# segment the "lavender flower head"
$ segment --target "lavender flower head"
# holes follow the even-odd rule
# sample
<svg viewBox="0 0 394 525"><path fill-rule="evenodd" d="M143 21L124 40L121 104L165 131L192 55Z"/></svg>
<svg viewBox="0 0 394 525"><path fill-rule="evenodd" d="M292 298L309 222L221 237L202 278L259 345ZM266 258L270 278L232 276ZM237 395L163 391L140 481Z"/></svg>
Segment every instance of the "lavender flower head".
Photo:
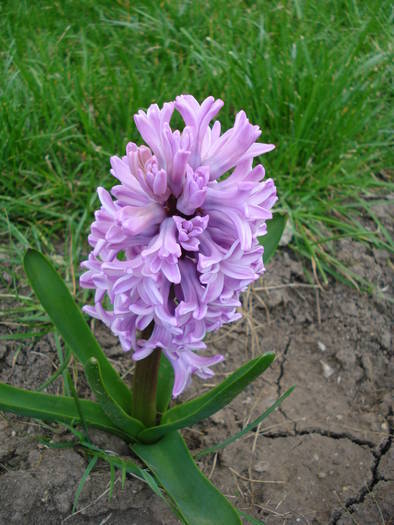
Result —
<svg viewBox="0 0 394 525"><path fill-rule="evenodd" d="M112 175L121 183L112 187L111 194L102 187L97 188L102 207L96 212L88 240L93 250L82 266L88 270L79 279L82 287L95 289L95 306L84 306L84 311L105 323L119 338L124 351L133 350L133 358L137 361L148 356L155 348L160 347L173 366L175 374L173 397L178 396L188 384L193 373L204 378L214 375L210 367L223 359L223 355L205 356L199 352L207 347L203 341L206 333L217 329L225 323L239 319L240 293L264 272L262 249L256 237L266 234L266 220L272 218L271 209L277 198L275 185L271 178L261 183L265 173L262 165L253 166L253 158L274 149L274 145L255 142L261 133L258 126L250 124L243 110L236 115L234 127L222 134L219 120L209 125L224 103L209 96L200 105L192 95L181 95L173 102L165 103L161 110L155 103L145 112L141 110L134 117L137 128L148 147L128 143L125 157L111 157ZM176 108L186 124L182 131L170 129L170 119ZM141 331L153 325L150 337L146 340L141 337Z"/></svg>

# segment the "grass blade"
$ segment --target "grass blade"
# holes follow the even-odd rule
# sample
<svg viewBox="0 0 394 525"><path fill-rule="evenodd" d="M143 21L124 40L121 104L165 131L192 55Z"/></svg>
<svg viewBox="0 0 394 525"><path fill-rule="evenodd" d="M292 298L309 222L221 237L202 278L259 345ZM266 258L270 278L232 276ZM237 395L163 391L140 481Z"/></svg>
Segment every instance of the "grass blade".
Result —
<svg viewBox="0 0 394 525"><path fill-rule="evenodd" d="M22 341L32 338L40 338L48 334L49 330L47 331L34 332L18 333L8 334L4 335L0 335L0 341L9 341L24 340Z"/></svg>
<svg viewBox="0 0 394 525"><path fill-rule="evenodd" d="M86 482L91 471L92 471L96 464L98 460L98 456L96 455L94 456L93 456L88 465L79 483L77 490L75 494L72 511L72 513L74 513L77 507L78 501L83 488Z"/></svg>
<svg viewBox="0 0 394 525"><path fill-rule="evenodd" d="M70 350L68 350L64 360L63 362L55 372L43 383L37 388L39 392L45 389L46 388L56 380L67 368L69 364L72 355Z"/></svg>
<svg viewBox="0 0 394 525"><path fill-rule="evenodd" d="M252 422L243 429L237 433L231 436L224 441L203 450L196 454L195 457L197 459L203 456L217 451L224 448L240 438L247 433L255 428L267 417L282 403L284 399L288 397L294 389L294 386L289 389L274 403L262 414Z"/></svg>

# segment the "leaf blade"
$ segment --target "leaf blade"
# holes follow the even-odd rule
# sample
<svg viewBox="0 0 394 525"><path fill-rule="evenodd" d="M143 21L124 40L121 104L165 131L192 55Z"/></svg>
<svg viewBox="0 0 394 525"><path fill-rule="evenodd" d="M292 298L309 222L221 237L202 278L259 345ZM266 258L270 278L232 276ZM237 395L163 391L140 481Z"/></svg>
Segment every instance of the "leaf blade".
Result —
<svg viewBox="0 0 394 525"><path fill-rule="evenodd" d="M227 525L241 525L241 521L237 512L228 501L211 483L201 472L195 464L183 439L178 432L171 432L158 442L152 445L138 443L131 448L149 468L154 474L176 506L188 525L216 525L221 522Z"/></svg>
<svg viewBox="0 0 394 525"><path fill-rule="evenodd" d="M287 222L287 216L278 213L274 213L272 220L267 221L267 232L265 235L258 238L259 242L264 248L263 258L264 264L267 264L274 254L278 246Z"/></svg>
<svg viewBox="0 0 394 525"><path fill-rule="evenodd" d="M230 402L252 381L267 369L273 361L276 356L272 353L266 353L243 365L220 384L205 394L188 402L170 409L165 413L159 426L148 428L141 432L138 437L142 441L148 443L159 439L167 433L193 424L211 415L221 409Z"/></svg>
<svg viewBox="0 0 394 525"><path fill-rule="evenodd" d="M21 389L4 383L0 383L0 410L12 412L22 416L31 417L42 420L55 421L70 423L74 421L80 423L80 418L73 398L64 396L53 395ZM127 438L124 432L114 426L110 419L106 416L99 405L89 400L79 399L80 406L88 425L93 426L100 429L117 435L123 438Z"/></svg>
<svg viewBox="0 0 394 525"><path fill-rule="evenodd" d="M144 425L138 420L128 415L115 401L107 390L103 381L99 363L95 358L90 358L84 367L91 387L99 404L104 412L115 426L119 428L133 438L136 438L138 434L144 429Z"/></svg>
<svg viewBox="0 0 394 525"><path fill-rule="evenodd" d="M131 393L107 359L96 339L93 335L63 280L59 276L49 260L39 252L30 248L26 253L24 259L24 267L30 283L38 298L54 324L75 356L84 366L90 357L96 358L100 364L104 380L107 388L111 394L127 413L131 408Z"/></svg>

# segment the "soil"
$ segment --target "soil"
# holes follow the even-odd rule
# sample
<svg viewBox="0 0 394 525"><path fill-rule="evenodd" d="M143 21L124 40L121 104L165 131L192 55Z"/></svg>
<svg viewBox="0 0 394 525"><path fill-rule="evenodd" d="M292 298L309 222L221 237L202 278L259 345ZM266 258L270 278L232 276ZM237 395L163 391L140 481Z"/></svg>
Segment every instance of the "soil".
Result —
<svg viewBox="0 0 394 525"><path fill-rule="evenodd" d="M376 285L373 295L362 294L337 280L319 288L306 279L303 265L288 248L282 248L268 267L265 277L243 296L244 319L237 324L227 327L210 338L210 349L225 353L226 361L216 367L217 375L210 385L196 379L184 399L206 390L242 363L264 351L275 351L277 357L272 367L227 407L209 419L182 433L194 452L223 440L254 419L294 383L297 387L284 404L254 431L216 454L204 456L199 462L201 468L238 508L269 525L286 524L373 525L394 523L394 481L392 388L393 362L391 331L392 307L392 262L387 252L369 248L349 240L337 242L337 255L350 267ZM138 480L128 477L123 490L119 479L115 485L113 497L109 499L109 468L99 462L82 490L76 513L72 514L73 496L89 461L79 449L48 449L38 440L43 435L54 436L43 424L7 414L0 414L0 524L6 524L173 525L178 523L169 509ZM52 335L33 343L0 342L0 380L27 388L37 388L54 370L56 352ZM128 379L132 370L131 357L123 354L115 338L101 326L95 325L95 332L116 368ZM129 450L119 439L94 431L90 437L100 447L126 456ZM62 427L55 427L54 440L71 439ZM81 371L76 367L80 392L87 392ZM52 392L62 392L62 382L60 378L48 389ZM388 222L387 211L380 206L374 211ZM3 333L9 333L9 327L0 327Z"/></svg>

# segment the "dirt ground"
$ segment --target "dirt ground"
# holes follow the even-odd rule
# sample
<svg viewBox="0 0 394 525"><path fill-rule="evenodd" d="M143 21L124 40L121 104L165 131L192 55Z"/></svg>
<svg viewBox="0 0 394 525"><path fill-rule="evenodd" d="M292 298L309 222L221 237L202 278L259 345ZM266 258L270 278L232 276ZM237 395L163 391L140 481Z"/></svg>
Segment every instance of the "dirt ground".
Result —
<svg viewBox="0 0 394 525"><path fill-rule="evenodd" d="M279 251L260 282L243 297L245 318L236 325L227 327L210 338L210 348L226 353L226 361L216 367L218 381L245 361L264 351L276 351L277 358L272 367L229 406L208 420L185 431L184 435L193 452L221 441L255 418L289 387L295 383L296 389L278 410L262 423L258 429L216 455L205 456L199 463L203 470L237 507L270 525L351 525L394 524L394 485L392 387L393 368L391 330L392 308L392 263L387 252L372 250L346 239L337 243L338 254L351 268L375 284L379 290L370 297L334 280L321 289L308 285L301 262L286 247ZM71 515L74 494L88 462L80 450L45 448L37 439L49 431L38 423L3 413L0 417L0 524L137 525L175 525L177 521L163 503L140 482L130 477L122 491L118 479L112 499L108 499L109 466L100 463L90 476L81 494L77 512ZM28 388L36 388L53 372L56 352L50 335L35 343L0 343L0 380ZM132 361L121 350L114 337L96 324L96 333L114 365L128 378ZM95 431L90 434L94 442L103 448L127 455L127 447L119 440ZM196 380L184 398L200 393L211 386ZM378 206L375 211L388 223L387 209ZM59 426L55 439L64 439L67 435ZM61 392L61 379L48 390ZM84 391L84 380L79 373L80 389ZM9 327L0 327L1 333L9 333Z"/></svg>

